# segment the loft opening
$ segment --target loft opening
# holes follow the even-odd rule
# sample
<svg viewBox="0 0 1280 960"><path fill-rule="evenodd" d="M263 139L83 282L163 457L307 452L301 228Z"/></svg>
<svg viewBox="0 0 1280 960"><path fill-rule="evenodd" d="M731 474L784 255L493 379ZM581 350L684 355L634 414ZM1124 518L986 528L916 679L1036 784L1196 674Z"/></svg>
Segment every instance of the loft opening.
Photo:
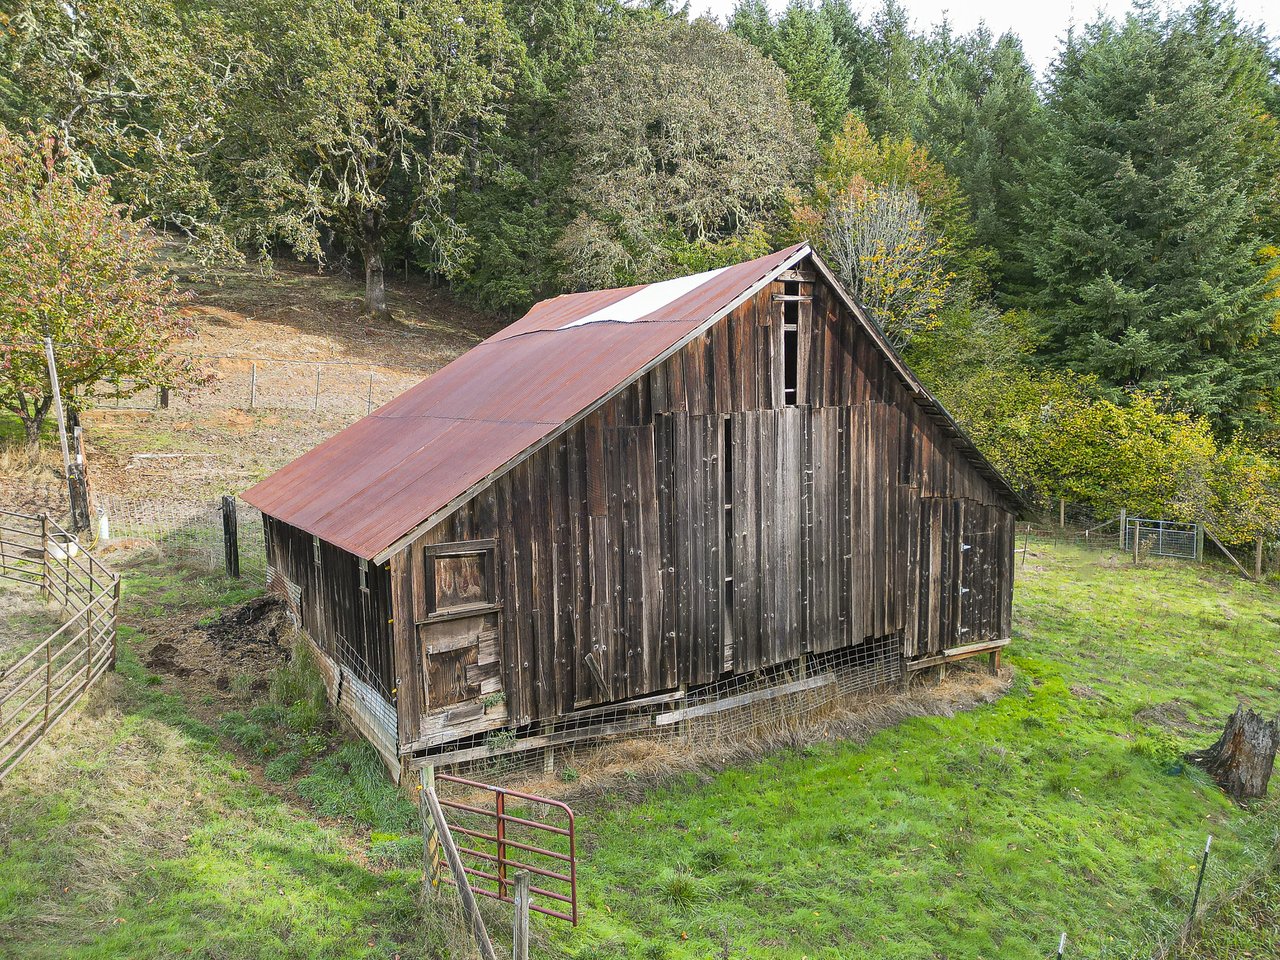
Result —
<svg viewBox="0 0 1280 960"><path fill-rule="evenodd" d="M479 540L424 546L428 620L449 619L491 611L497 609L496 574L494 556L495 540Z"/></svg>

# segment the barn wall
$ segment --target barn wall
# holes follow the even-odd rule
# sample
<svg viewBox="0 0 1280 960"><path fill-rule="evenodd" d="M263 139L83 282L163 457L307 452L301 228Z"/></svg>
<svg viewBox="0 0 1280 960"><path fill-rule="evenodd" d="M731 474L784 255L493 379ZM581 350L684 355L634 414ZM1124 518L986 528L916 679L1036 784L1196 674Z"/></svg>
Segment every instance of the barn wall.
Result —
<svg viewBox="0 0 1280 960"><path fill-rule="evenodd" d="M389 566L368 564L366 580L368 591L360 589L359 559L325 541L319 541L319 564L315 562L314 539L310 534L274 518L264 517L268 562L276 579L273 588L282 593L293 592L289 601L304 628L321 651L336 663L346 666L390 703L394 699L395 675L391 637L391 596Z"/></svg>
<svg viewBox="0 0 1280 960"><path fill-rule="evenodd" d="M1013 516L939 425L927 416L835 295L820 282L797 282L793 275L770 286L542 450L511 470L392 560L403 749L416 749L499 724L523 725L590 705L696 684L900 633L908 658L1009 633ZM427 545L492 538L497 600L491 635L479 620L473 629L492 641L464 668L476 675L471 704L438 705L423 681L429 630ZM799 327L794 375L785 370L784 319ZM499 705L479 692L485 678L495 678L503 694Z"/></svg>

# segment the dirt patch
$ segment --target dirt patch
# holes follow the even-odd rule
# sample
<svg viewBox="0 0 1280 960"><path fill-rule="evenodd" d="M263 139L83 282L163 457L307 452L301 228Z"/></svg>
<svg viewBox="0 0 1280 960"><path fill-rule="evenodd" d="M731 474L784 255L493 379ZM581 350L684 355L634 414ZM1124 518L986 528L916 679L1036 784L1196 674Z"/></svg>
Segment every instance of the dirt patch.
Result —
<svg viewBox="0 0 1280 960"><path fill-rule="evenodd" d="M1072 684L1069 689L1072 695L1078 699L1093 700L1104 699L1102 695L1092 687L1086 684Z"/></svg>
<svg viewBox="0 0 1280 960"><path fill-rule="evenodd" d="M215 713L247 696L265 692L274 673L288 658L292 626L282 603L272 597L259 597L229 611L211 622L182 625L168 631L158 624L148 625L148 635L156 639L149 647L139 649L141 660L155 673L180 680L184 697L196 710L213 707Z"/></svg>
<svg viewBox="0 0 1280 960"><path fill-rule="evenodd" d="M1134 714L1134 720L1144 724L1160 727L1173 732L1185 733L1198 731L1202 725L1192 720L1188 715L1186 702L1179 699L1145 707Z"/></svg>

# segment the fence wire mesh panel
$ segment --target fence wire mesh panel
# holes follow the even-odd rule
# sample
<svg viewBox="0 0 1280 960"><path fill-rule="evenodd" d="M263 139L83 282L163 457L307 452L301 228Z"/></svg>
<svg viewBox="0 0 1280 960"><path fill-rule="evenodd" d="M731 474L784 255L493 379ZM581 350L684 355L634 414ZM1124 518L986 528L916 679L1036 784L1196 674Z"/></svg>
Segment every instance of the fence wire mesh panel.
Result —
<svg viewBox="0 0 1280 960"><path fill-rule="evenodd" d="M112 544L150 546L165 558L212 571L225 569L226 550L221 502L213 500L192 502L160 499L137 500L111 495L98 495L95 500L99 516L98 534ZM256 508L237 499L236 508L241 577L260 583L266 582L266 556L261 514Z"/></svg>
<svg viewBox="0 0 1280 960"><path fill-rule="evenodd" d="M1198 555L1199 529L1197 524L1141 518L1128 518L1124 531L1123 548L1130 551L1134 549L1135 537L1140 550L1146 550L1153 556L1189 559L1196 559Z"/></svg>
<svg viewBox="0 0 1280 960"><path fill-rule="evenodd" d="M685 691L673 691L633 701L585 709L521 730L506 730L473 736L441 748L424 758L439 768L489 781L564 768L621 738L697 752L735 751L787 741L801 727L817 724L841 711L854 708L865 694L899 683L903 676L902 637L891 635L825 654L809 654L802 660Z"/></svg>
<svg viewBox="0 0 1280 960"><path fill-rule="evenodd" d="M195 386L165 390L127 379L96 384L89 405L105 409L182 409L216 407L252 410L288 410L330 415L365 415L421 381L422 375L389 370L364 363L337 360L315 361L226 356L197 356L192 358L207 379Z"/></svg>
<svg viewBox="0 0 1280 960"><path fill-rule="evenodd" d="M0 556L8 590L39 591L39 596L58 609L55 627L38 642L0 649L0 780L9 773L115 661L116 619L119 596L119 577L80 545L78 539L46 516L30 516L5 512L0 513Z"/></svg>

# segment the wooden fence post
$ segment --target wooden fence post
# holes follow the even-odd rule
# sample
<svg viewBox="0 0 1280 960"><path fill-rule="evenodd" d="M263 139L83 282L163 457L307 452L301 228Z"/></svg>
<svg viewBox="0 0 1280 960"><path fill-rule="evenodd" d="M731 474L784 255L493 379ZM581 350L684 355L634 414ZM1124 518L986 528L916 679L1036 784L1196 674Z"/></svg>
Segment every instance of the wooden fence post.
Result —
<svg viewBox="0 0 1280 960"><path fill-rule="evenodd" d="M439 835L427 801L427 793L435 789L434 765L427 764L420 768L419 802L424 848L424 891L433 894L438 892L441 878L442 860Z"/></svg>
<svg viewBox="0 0 1280 960"><path fill-rule="evenodd" d="M224 543L224 557L226 572L229 577L240 578L236 501L234 496L222 496L221 503Z"/></svg>
<svg viewBox="0 0 1280 960"><path fill-rule="evenodd" d="M257 369L256 360L251 363L249 403L249 410L253 410L255 406L256 396L256 389Z"/></svg>
<svg viewBox="0 0 1280 960"><path fill-rule="evenodd" d="M1259 535L1256 540L1255 555L1255 579L1261 581L1263 577L1264 539L1262 535Z"/></svg>
<svg viewBox="0 0 1280 960"><path fill-rule="evenodd" d="M1060 497L1059 505L1060 521L1060 529L1065 529L1065 498Z"/></svg>
<svg viewBox="0 0 1280 960"><path fill-rule="evenodd" d="M522 870L515 873L513 902L514 906L513 925L513 960L529 960L530 909L530 896L531 876L528 870Z"/></svg>
<svg viewBox="0 0 1280 960"><path fill-rule="evenodd" d="M1120 550L1125 548L1127 532L1127 509L1121 506L1119 518L1120 542Z"/></svg>

